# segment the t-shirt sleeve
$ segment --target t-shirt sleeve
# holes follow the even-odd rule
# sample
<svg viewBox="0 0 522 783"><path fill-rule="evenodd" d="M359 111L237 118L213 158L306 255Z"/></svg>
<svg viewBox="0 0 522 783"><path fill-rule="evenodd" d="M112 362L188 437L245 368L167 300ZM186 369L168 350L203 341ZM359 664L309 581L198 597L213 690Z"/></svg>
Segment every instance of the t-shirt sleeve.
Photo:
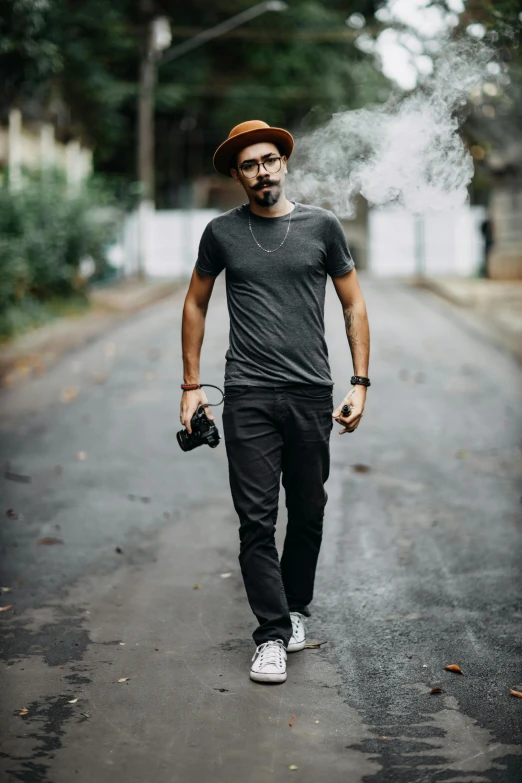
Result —
<svg viewBox="0 0 522 783"><path fill-rule="evenodd" d="M338 218L332 213L330 213L330 219L328 224L326 269L329 275L333 277L341 276L352 270L355 265L348 246L344 230Z"/></svg>
<svg viewBox="0 0 522 783"><path fill-rule="evenodd" d="M220 249L215 238L211 221L204 230L200 241L197 261L195 266L198 272L203 275L218 276L225 266Z"/></svg>

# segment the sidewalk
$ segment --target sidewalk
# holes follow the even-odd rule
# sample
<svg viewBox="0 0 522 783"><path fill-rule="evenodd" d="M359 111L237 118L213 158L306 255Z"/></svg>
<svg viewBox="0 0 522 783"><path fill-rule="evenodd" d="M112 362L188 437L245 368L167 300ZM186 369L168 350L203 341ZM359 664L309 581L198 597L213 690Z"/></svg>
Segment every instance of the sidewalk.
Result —
<svg viewBox="0 0 522 783"><path fill-rule="evenodd" d="M481 334L515 355L518 360L522 363L522 280L500 281L478 278L440 278L411 279L410 285L427 288L453 305L460 317Z"/></svg>
<svg viewBox="0 0 522 783"><path fill-rule="evenodd" d="M136 279L128 279L104 288L95 289L89 294L92 306L87 313L75 316L59 318L52 322L14 339L0 346L0 386L12 387L32 376L41 374L51 365L64 354L94 340L117 322L170 295L181 287L186 285L185 281L140 281Z"/></svg>

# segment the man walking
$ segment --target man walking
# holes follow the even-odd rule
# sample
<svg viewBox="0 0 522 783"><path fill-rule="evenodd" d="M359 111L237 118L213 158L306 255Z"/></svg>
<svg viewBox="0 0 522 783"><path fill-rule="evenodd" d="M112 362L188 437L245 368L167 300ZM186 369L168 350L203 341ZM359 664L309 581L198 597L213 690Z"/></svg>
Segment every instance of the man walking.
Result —
<svg viewBox="0 0 522 783"><path fill-rule="evenodd" d="M303 649L320 545L327 495L324 486L329 474L329 439L334 420L343 426L341 434L354 431L362 418L368 385L369 331L365 304L342 227L331 211L287 200L284 189L287 163L295 144L290 133L260 121L249 121L236 126L214 154L214 166L219 173L233 177L245 192L249 202L210 221L201 238L199 253L184 305L182 329L184 380L179 417L189 432L192 414L208 401L200 386L199 363L207 309L216 277L225 269L230 332L226 362L223 424L232 499L239 518L240 550L239 559L248 600L259 624L253 634L256 647L249 676L256 682L284 682L287 653ZM333 388L324 333L324 301L327 275L331 276L343 310L346 332L353 362L352 389L333 411ZM285 491L288 523L281 562L274 541L281 477Z"/></svg>

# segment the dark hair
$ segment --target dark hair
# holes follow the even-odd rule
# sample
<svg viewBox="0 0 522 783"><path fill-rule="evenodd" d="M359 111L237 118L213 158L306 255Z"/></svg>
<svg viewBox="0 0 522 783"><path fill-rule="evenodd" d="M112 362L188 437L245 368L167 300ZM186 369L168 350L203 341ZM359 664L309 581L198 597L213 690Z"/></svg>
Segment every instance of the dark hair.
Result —
<svg viewBox="0 0 522 783"><path fill-rule="evenodd" d="M230 161L229 168L233 169L238 170L237 160L238 158L239 152L236 152L232 157ZM274 143L279 153L283 157L284 153L279 145Z"/></svg>

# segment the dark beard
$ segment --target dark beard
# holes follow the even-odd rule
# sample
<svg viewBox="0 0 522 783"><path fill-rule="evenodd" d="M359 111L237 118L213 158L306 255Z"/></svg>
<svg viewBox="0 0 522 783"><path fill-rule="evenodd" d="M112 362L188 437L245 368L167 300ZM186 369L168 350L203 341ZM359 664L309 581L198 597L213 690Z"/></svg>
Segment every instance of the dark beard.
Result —
<svg viewBox="0 0 522 783"><path fill-rule="evenodd" d="M254 194L254 199L258 205L263 206L271 206L277 203L280 197L281 193L281 189L275 189Z"/></svg>

